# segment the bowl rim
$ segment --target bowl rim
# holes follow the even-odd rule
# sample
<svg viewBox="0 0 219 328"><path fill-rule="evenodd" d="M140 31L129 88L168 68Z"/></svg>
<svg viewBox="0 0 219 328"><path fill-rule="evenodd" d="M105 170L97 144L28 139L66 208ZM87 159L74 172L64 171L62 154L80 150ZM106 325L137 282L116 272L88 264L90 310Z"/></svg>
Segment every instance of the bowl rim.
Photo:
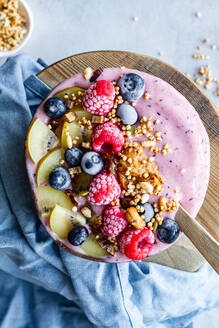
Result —
<svg viewBox="0 0 219 328"><path fill-rule="evenodd" d="M1 52L0 53L0 58L6 57L10 57L14 55L20 51L26 44L30 38L31 35L33 31L34 21L32 12L29 6L26 1L27 0L18 0L23 6L27 14L29 22L29 28L24 38L18 46L12 50Z"/></svg>
<svg viewBox="0 0 219 328"><path fill-rule="evenodd" d="M167 63L157 58L128 51L114 50L97 50L80 53L77 53L57 61L44 69L37 74L38 78L49 86L53 90L66 79L67 79L72 75L78 73L79 59L83 60L84 69L89 66L98 68L100 66L92 66L93 62L98 63L99 56L101 56L107 66L102 67L118 67L116 66L110 66L112 60L114 57L114 61L122 62L127 68L133 68L133 61L137 62L137 69L159 77L171 85L185 97L192 105L198 113L204 125L209 137L211 157L214 153L212 147L213 143L216 142L216 137L209 116L203 117L198 110L202 109L205 112L209 112L218 117L218 112L213 102L205 95L203 91L199 89L195 83L184 74L174 67ZM200 256L198 265L196 264L194 268L191 263L188 265L188 258L191 258L190 255L186 256L186 265L183 264L183 268L179 266L176 262L171 261L164 264L161 260L165 252L171 253L171 249L175 252L176 247L183 250L186 249L194 251L195 248L192 248L192 244L187 248L188 239L185 244L172 244L166 249L154 255L150 255L142 261L153 262L166 265L180 270L184 270L192 272L198 269L203 263ZM96 262L101 262L108 263L101 258L93 257L88 255L80 254L64 245L60 240L56 240L52 237L53 241L61 247L75 256L90 260ZM196 217L202 218L201 214L204 206L209 205L205 199L209 196L205 194L204 201ZM177 87L176 85L176 75L187 88ZM164 69L167 69L169 74L167 79L163 74ZM207 191L208 193L212 178L209 177L209 181ZM210 170L210 174L212 171L212 163L211 161ZM195 98L200 98L199 101L194 101ZM189 90L189 93L186 94L185 90ZM195 256L198 257L198 251ZM207 124L208 120L211 124ZM61 67L64 67L62 72ZM117 262L109 262L112 263L119 263ZM61 77L59 79L59 72Z"/></svg>

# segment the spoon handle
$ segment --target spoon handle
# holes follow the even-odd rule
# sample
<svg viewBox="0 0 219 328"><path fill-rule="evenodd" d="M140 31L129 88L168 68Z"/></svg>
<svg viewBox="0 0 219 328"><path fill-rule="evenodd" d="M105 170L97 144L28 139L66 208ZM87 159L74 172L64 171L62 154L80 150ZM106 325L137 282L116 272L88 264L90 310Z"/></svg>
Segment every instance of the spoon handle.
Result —
<svg viewBox="0 0 219 328"><path fill-rule="evenodd" d="M196 219L191 216L185 211L183 207L179 205L179 208L175 217L175 220L178 224L182 232L186 233L185 234L199 251L203 256L215 270L219 275L219 244L204 228Z"/></svg>

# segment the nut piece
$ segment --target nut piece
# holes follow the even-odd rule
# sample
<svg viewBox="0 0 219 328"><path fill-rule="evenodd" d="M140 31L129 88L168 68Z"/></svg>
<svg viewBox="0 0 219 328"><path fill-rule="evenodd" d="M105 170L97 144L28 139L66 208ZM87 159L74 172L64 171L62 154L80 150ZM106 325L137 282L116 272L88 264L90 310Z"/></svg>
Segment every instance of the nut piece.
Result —
<svg viewBox="0 0 219 328"><path fill-rule="evenodd" d="M65 113L64 118L65 120L70 123L74 121L76 118L76 116L74 112L70 112L66 114Z"/></svg>
<svg viewBox="0 0 219 328"><path fill-rule="evenodd" d="M88 67L87 67L84 72L83 75L86 80L89 80L91 77L93 73L93 72L92 68Z"/></svg>
<svg viewBox="0 0 219 328"><path fill-rule="evenodd" d="M92 213L91 209L85 206L86 207L81 208L81 213L87 218L91 218L92 217Z"/></svg>
<svg viewBox="0 0 219 328"><path fill-rule="evenodd" d="M146 192L149 194L152 194L153 193L153 189L154 189L152 185L153 184L151 184L148 182L139 182L140 187Z"/></svg>
<svg viewBox="0 0 219 328"><path fill-rule="evenodd" d="M68 133L66 140L67 142L67 146L70 150L71 149L73 145L72 140L72 139Z"/></svg>
<svg viewBox="0 0 219 328"><path fill-rule="evenodd" d="M142 195L141 200L141 204L145 204L149 199L149 194L146 193Z"/></svg>
<svg viewBox="0 0 219 328"><path fill-rule="evenodd" d="M126 211L126 218L129 223L137 229L142 229L146 224L142 217L139 215L135 207L129 207Z"/></svg>

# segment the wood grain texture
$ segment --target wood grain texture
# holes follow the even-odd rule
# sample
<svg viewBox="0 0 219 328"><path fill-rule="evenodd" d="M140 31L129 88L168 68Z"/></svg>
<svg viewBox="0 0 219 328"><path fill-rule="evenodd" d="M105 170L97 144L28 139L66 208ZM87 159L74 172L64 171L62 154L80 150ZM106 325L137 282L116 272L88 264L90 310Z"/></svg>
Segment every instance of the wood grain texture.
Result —
<svg viewBox="0 0 219 328"><path fill-rule="evenodd" d="M197 111L208 133L210 139L211 157L211 168L209 185L203 205L196 219L209 233L216 241L219 241L219 200L218 202L219 186L218 178L219 166L218 156L219 148L219 117L216 108L211 102L191 80L171 66L154 58L133 53L118 51L97 51L95 52L84 53L72 56L55 63L39 73L38 77L49 86L53 88L74 74L81 72L89 66L95 69L99 67L118 67L123 66L130 68L137 69L156 76L166 81L179 91L194 107ZM159 263L182 270L195 271L204 263L204 259L188 239L184 236L167 250L146 260Z"/></svg>

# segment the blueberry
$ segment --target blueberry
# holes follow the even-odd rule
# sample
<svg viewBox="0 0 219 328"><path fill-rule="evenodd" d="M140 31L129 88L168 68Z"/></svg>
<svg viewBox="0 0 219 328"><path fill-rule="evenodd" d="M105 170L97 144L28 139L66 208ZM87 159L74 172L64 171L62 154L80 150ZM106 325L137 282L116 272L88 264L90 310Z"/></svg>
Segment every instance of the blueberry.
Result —
<svg viewBox="0 0 219 328"><path fill-rule="evenodd" d="M154 216L155 213L154 212L153 206L149 203L148 202L144 204L142 204L140 205L144 208L145 212L143 214L145 217L145 222L150 222L150 221Z"/></svg>
<svg viewBox="0 0 219 328"><path fill-rule="evenodd" d="M77 246L81 245L83 242L87 240L89 234L87 228L83 226L77 226L70 231L68 235L68 240L72 245Z"/></svg>
<svg viewBox="0 0 219 328"><path fill-rule="evenodd" d="M179 235L180 231L180 229L178 225L174 220L169 218L165 218L162 223L162 224L158 226L157 231L157 236L160 241L164 243L172 243L176 240Z"/></svg>
<svg viewBox="0 0 219 328"><path fill-rule="evenodd" d="M138 118L138 116L136 110L131 105L123 103L124 104L119 105L119 106L117 110L117 115L119 116L121 120L124 125L131 125L135 124Z"/></svg>
<svg viewBox="0 0 219 328"><path fill-rule="evenodd" d="M70 175L66 169L62 167L59 167L52 170L49 175L49 183L52 188L59 190L64 190L68 188L71 182L71 178Z"/></svg>
<svg viewBox="0 0 219 328"><path fill-rule="evenodd" d="M133 73L128 73L130 74L126 74L119 80L118 85L120 88L120 92L124 99L128 100L128 101L132 100L136 100L142 96L144 92L145 88L145 84L144 81L141 76L138 75Z"/></svg>
<svg viewBox="0 0 219 328"><path fill-rule="evenodd" d="M94 152L95 151L91 151L84 154L81 161L81 166L84 172L85 172L91 175L95 175L102 171L104 164L103 160L98 153Z"/></svg>
<svg viewBox="0 0 219 328"><path fill-rule="evenodd" d="M74 146L71 148L66 150L64 155L65 157L65 159L68 164L69 165L73 167L80 165L81 159L83 155L83 151L79 148Z"/></svg>
<svg viewBox="0 0 219 328"><path fill-rule="evenodd" d="M51 118L59 118L64 115L66 111L66 107L64 103L60 98L54 97L53 98L49 98L45 103L44 106L44 110L47 115Z"/></svg>

